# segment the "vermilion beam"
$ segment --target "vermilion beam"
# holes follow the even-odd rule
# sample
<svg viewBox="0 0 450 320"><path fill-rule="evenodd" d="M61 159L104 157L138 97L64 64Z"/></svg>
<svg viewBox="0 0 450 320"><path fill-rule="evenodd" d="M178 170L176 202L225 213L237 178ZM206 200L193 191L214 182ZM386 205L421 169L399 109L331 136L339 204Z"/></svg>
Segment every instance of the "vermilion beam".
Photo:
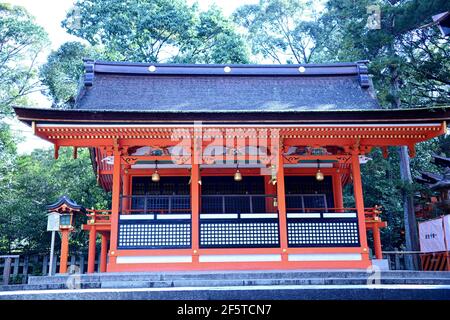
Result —
<svg viewBox="0 0 450 320"><path fill-rule="evenodd" d="M108 239L109 237L104 233L102 233L101 236L101 246L100 265L100 272L106 272L107 268L107 263L108 243Z"/></svg>
<svg viewBox="0 0 450 320"><path fill-rule="evenodd" d="M367 237L365 223L365 215L363 193L360 168L359 157L359 150L353 150L352 157L352 168L353 184L355 203L357 211L358 218L359 232L360 242L363 252L362 251L363 260L369 260L369 255L367 241Z"/></svg>
<svg viewBox="0 0 450 320"><path fill-rule="evenodd" d="M88 266L87 273L94 273L95 269L96 248L96 234L97 236L96 227L94 226L90 229L89 234L89 239L88 258Z"/></svg>
<svg viewBox="0 0 450 320"><path fill-rule="evenodd" d="M280 241L280 245L283 251L282 256L282 261L287 261L287 256L286 251L288 247L287 225L286 202L284 174L284 160L282 152L283 148L282 141L280 141L278 150L276 166L277 172L277 193L278 207L279 219Z"/></svg>
<svg viewBox="0 0 450 320"><path fill-rule="evenodd" d="M60 262L60 266L59 273L64 275L67 271L68 256L69 250L69 240L70 230L66 229L62 229L64 230L61 230L61 247Z"/></svg>
<svg viewBox="0 0 450 320"><path fill-rule="evenodd" d="M116 146L113 155L114 159L113 174L112 197L111 227L110 250L110 257L108 267L109 270L109 265L114 265L116 262L116 256L118 233L119 207L120 207L120 187L121 173L120 152Z"/></svg>

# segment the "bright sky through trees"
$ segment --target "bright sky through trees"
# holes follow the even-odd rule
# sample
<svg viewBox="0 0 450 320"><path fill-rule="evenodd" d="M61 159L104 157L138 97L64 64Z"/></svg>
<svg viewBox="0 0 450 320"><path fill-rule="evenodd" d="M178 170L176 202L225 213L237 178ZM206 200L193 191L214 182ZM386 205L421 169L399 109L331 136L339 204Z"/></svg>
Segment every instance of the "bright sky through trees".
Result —
<svg viewBox="0 0 450 320"><path fill-rule="evenodd" d="M61 26L61 22L66 16L67 11L72 8L74 0L3 0L14 5L19 5L25 7L29 13L33 15L36 19L37 24L41 25L49 35L51 42L51 46L48 51L42 54L41 61L43 64L51 50L55 50L68 41L80 41L84 42L83 40L67 33ZM32 133L30 128L20 123L13 122L12 132L23 135L25 140L18 145L18 153L28 153L37 148L49 147L52 145L36 137ZM239 6L246 4L257 4L258 0L199 0L186 0L190 4L197 2L202 10L207 10L209 6L215 4L221 8L225 15L229 15ZM31 97L37 107L50 107L51 103L46 97L39 93L35 93Z"/></svg>

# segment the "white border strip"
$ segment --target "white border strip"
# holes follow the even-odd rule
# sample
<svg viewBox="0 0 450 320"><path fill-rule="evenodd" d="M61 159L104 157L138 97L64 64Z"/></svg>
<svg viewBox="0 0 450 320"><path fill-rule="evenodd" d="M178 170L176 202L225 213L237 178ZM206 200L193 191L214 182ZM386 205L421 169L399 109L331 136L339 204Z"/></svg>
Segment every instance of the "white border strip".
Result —
<svg viewBox="0 0 450 320"><path fill-rule="evenodd" d="M317 168L317 164L311 163L299 163L295 164L284 164L283 168ZM229 165L223 164L217 163L219 164L205 165L200 165L200 167L205 169L210 168L235 168L237 165ZM158 164L158 168L176 168L180 169L185 168L191 168L191 165L166 164ZM130 166L133 169L154 169L156 165L152 164L135 164ZM261 164L243 164L238 166L241 168L264 168L265 166ZM332 168L333 164L329 163L321 164L321 168Z"/></svg>
<svg viewBox="0 0 450 320"><path fill-rule="evenodd" d="M157 220L168 220L185 219L191 219L191 215L189 214L158 214L157 216Z"/></svg>
<svg viewBox="0 0 450 320"><path fill-rule="evenodd" d="M326 218L355 218L357 217L356 213L323 213L323 217Z"/></svg>
<svg viewBox="0 0 450 320"><path fill-rule="evenodd" d="M120 220L154 220L154 215L152 214L130 214L126 215L122 214L121 216L120 214Z"/></svg>
<svg viewBox="0 0 450 320"><path fill-rule="evenodd" d="M200 214L200 219L236 219L238 218L238 214Z"/></svg>
<svg viewBox="0 0 450 320"><path fill-rule="evenodd" d="M297 164L284 164L283 168L317 168L317 163L299 163ZM332 168L334 164L330 163L321 163L320 166L322 168Z"/></svg>
<svg viewBox="0 0 450 320"><path fill-rule="evenodd" d="M332 253L328 254L289 254L288 257L288 261L361 261L362 259L362 255L358 253L340 253L338 254Z"/></svg>
<svg viewBox="0 0 450 320"><path fill-rule="evenodd" d="M289 125L285 124L273 125L268 124L260 125L233 124L225 125L216 125L208 124L196 125L192 124L188 125L176 124L177 125L169 124L158 124L160 125L152 124L128 125L125 124L121 125L108 125L103 123L93 124L56 124L48 123L50 124L38 123L35 127L72 127L76 128L85 127L87 128L92 127L97 127L100 125L104 128L120 128L118 127L127 128L166 128L189 129L194 127L217 128L291 128L314 127L354 127L354 126L371 128L372 127L440 127L442 123L429 123L419 124L415 123L403 124L357 124L359 123L351 124L319 124Z"/></svg>
<svg viewBox="0 0 450 320"><path fill-rule="evenodd" d="M271 219L276 218L279 216L275 213L262 213L258 214L244 213L246 214L241 214L241 218L246 219Z"/></svg>
<svg viewBox="0 0 450 320"><path fill-rule="evenodd" d="M287 218L319 218L321 217L320 213L287 213Z"/></svg>
<svg viewBox="0 0 450 320"><path fill-rule="evenodd" d="M191 168L191 165L186 165L168 164L158 164L158 168L176 168L180 169L185 168ZM152 164L135 164L130 166L133 169L154 169L156 165Z"/></svg>
<svg viewBox="0 0 450 320"><path fill-rule="evenodd" d="M167 255L165 256L118 256L116 260L116 264L129 264L150 263L192 263L192 256L188 255Z"/></svg>
<svg viewBox="0 0 450 320"><path fill-rule="evenodd" d="M199 262L277 262L281 261L281 254L239 254L235 255L199 255Z"/></svg>

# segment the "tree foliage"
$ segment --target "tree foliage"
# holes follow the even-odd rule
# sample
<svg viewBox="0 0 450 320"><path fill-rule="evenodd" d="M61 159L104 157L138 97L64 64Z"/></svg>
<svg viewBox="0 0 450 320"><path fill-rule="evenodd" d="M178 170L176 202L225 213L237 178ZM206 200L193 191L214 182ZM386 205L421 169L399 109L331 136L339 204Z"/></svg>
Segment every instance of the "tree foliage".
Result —
<svg viewBox="0 0 450 320"><path fill-rule="evenodd" d="M47 88L43 91L48 97L52 99L54 108L69 108L73 106L75 102L75 98L78 92L79 85L83 72L83 59L87 57L95 57L101 55L93 49L86 46L78 42L66 42L59 49L50 53L45 64L40 69L39 74L42 82Z"/></svg>
<svg viewBox="0 0 450 320"><path fill-rule="evenodd" d="M126 1L112 0L79 0L62 24L68 32L85 40L89 45L73 42L63 44L59 49L51 53L46 63L40 70L40 78L47 88L46 93L53 101L53 106L59 108L72 108L78 89L80 77L83 71L82 58L91 58L118 61L184 63L245 63L249 61L247 47L232 21L226 17L218 7L213 6L206 11L201 12L196 5L188 6L185 0L130 0Z"/></svg>
<svg viewBox="0 0 450 320"><path fill-rule="evenodd" d="M324 8L310 6L313 1L261 0L258 4L241 6L233 15L233 21L223 15L216 6L202 12L197 5L188 5L185 0L78 0L73 10L62 23L68 32L85 40L87 44L74 42L66 43L49 55L47 62L40 70L40 77L46 88L46 93L54 102L54 107L65 108L73 106L82 70L82 57L123 61L197 63L249 63L249 48L253 54L252 62L272 61L278 63L334 62L368 60L376 91L383 107L417 107L450 104L449 85L449 40L441 37L435 28L419 29L429 21L433 15L450 9L450 3L445 0L422 1L418 0L323 0ZM68 151L63 152L58 160L54 160L50 151L35 150L31 155L16 155L15 139L5 124L0 129L0 251L21 250L27 252L45 251L48 245L48 235L45 231L45 206L65 193L81 204L90 207L109 208L109 196L97 187L87 150L80 151L78 160L73 160ZM3 76L0 82L0 110L5 114L11 104L20 100L36 88L35 58L46 42L46 34L23 9L2 4L0 8L0 72ZM409 186L402 182L398 169L400 158L394 147L390 149L390 157L385 159L378 148L368 155L374 159L361 167L366 207L382 205L384 209L383 218L390 224L382 233L384 250L399 248L404 245L402 191L413 193L421 189L418 185ZM417 145L417 156L410 162L413 176L419 175L420 171L437 170L430 162L432 153L441 153L450 156L450 139L448 135ZM380 28L368 28L369 5L377 5L380 9ZM83 250L85 243L85 234L79 233L72 239L72 244ZM346 204L350 207L353 201L349 185L346 190Z"/></svg>
<svg viewBox="0 0 450 320"><path fill-rule="evenodd" d="M109 195L96 185L96 179L91 165L89 152L85 149L79 150L79 155L77 160L72 158L71 150L65 149L60 155L59 160L54 160L52 150L35 150L29 155L17 156L14 165L8 168L7 174L2 176L0 198L0 252L47 252L49 245L49 234L46 230L46 211L45 206L56 201L61 195L66 195L88 208L93 207L100 209L110 208ZM78 232L71 238L72 244L77 250L81 250L85 247L86 237L83 232Z"/></svg>
<svg viewBox="0 0 450 320"><path fill-rule="evenodd" d="M37 78L37 67L36 60L41 51L48 43L47 35L43 28L37 25L32 18L24 8L4 3L0 3L0 117L11 114L11 105L14 103L24 103L25 96L39 88L39 82Z"/></svg>
<svg viewBox="0 0 450 320"><path fill-rule="evenodd" d="M447 55L449 48L448 40L442 39L434 29L419 29L423 25L428 23L433 15L450 9L448 1L406 1L396 0L374 1L329 0L326 6L326 10L321 17L322 25L326 27L323 32L331 41L326 42L327 50L322 50L321 58L333 61L355 61L365 59L370 59L369 68L382 106L386 108L418 107L450 104L449 87L445 74L449 74L450 66ZM391 225L383 232L383 238L386 248L400 247L403 242L402 234L404 229L403 216L403 202L419 190L420 186L408 183L397 173L400 162L397 152L391 147L390 157L386 160L380 158L380 150L375 150L371 155L375 161L368 163L363 170L366 205L382 204L385 210L384 217ZM440 138L417 146L417 157L410 162L414 177L421 171L430 167L429 161L431 154L440 150ZM367 10L368 6L376 4L380 10L379 28L369 28L368 24L369 14Z"/></svg>
<svg viewBox="0 0 450 320"><path fill-rule="evenodd" d="M318 14L314 9L313 2L316 4L324 1L300 1L278 0L261 0L258 4L244 5L237 9L233 15L236 22L247 30L246 36L251 45L254 54L276 63L308 63L313 60L317 50L325 39L316 33L321 31L317 20Z"/></svg>
<svg viewBox="0 0 450 320"><path fill-rule="evenodd" d="M445 104L449 102L448 81L445 76L450 70L448 55L449 46L448 39L443 39L435 28L419 29L431 20L431 16L443 11L450 10L450 2L443 0L439 0L427 2L415 0L409 1L399 0L359 1L343 0L345 1L331 0L327 2L325 13L321 17L322 25L327 26L325 34L333 40L326 43L328 47L321 58L331 61L349 61L370 60L370 69L381 104L386 107L412 107ZM369 13L366 8L371 5L377 5L380 9L379 28L368 28Z"/></svg>
<svg viewBox="0 0 450 320"><path fill-rule="evenodd" d="M226 18L216 6L205 12L200 12L197 5L189 6L185 0L129 0L125 1L113 0L79 0L63 22L63 26L72 34L84 39L94 46L102 46L105 50L105 58L110 58L121 61L154 62L165 62L180 61L194 63L245 63L247 59L244 42L240 39L231 21Z"/></svg>

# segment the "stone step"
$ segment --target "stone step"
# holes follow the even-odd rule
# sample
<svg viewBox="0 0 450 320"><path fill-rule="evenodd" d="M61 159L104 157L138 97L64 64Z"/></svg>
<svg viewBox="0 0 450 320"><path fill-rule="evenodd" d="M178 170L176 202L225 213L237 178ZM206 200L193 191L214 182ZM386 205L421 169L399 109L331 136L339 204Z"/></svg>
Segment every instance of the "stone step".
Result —
<svg viewBox="0 0 450 320"><path fill-rule="evenodd" d="M287 286L298 285L359 285L374 284L374 282L369 282L364 278L317 278L263 279L259 278L247 279L186 279L164 280L154 280L150 281L142 280L108 280L102 279L102 281L76 281L66 284L66 282L61 282L21 285L6 286L0 287L0 291L41 290L68 289L68 284L72 289L73 287L85 289L94 288L168 288L191 287L210 287L233 286L260 286L283 285ZM407 284L430 285L450 285L450 278L404 278L382 277L379 284Z"/></svg>
<svg viewBox="0 0 450 320"><path fill-rule="evenodd" d="M147 273L104 273L76 275L77 279L82 283L113 281L159 281L192 280L223 280L230 279L234 280L263 279L300 279L321 278L325 279L330 278L355 278L364 279L373 274L363 271L259 271L247 272L234 271L230 272L169 272L163 273L159 272ZM411 279L415 278L424 279L432 279L437 277L443 279L450 279L450 272L428 272L406 271L384 271L380 273L381 278L400 278ZM30 276L28 284L39 284L66 283L68 279L69 275L56 275L51 277L45 276Z"/></svg>
<svg viewBox="0 0 450 320"><path fill-rule="evenodd" d="M309 285L233 286L209 287L153 288L110 288L67 290L45 290L0 292L0 300L133 300L450 300L450 285L385 285Z"/></svg>
<svg viewBox="0 0 450 320"><path fill-rule="evenodd" d="M186 280L164 281L157 281L153 282L141 281L124 282L118 281L107 281L101 283L101 288L168 288L172 287L176 288L185 287L210 287L233 286L274 286L283 285L287 286L296 285L367 285L368 283L366 279L350 278L343 279L341 278L330 278L326 279L320 278L313 278L309 279L269 279L223 280ZM413 284L436 285L450 285L450 279L421 279L417 278L413 279L395 278L388 278L386 279L381 279L379 284Z"/></svg>

